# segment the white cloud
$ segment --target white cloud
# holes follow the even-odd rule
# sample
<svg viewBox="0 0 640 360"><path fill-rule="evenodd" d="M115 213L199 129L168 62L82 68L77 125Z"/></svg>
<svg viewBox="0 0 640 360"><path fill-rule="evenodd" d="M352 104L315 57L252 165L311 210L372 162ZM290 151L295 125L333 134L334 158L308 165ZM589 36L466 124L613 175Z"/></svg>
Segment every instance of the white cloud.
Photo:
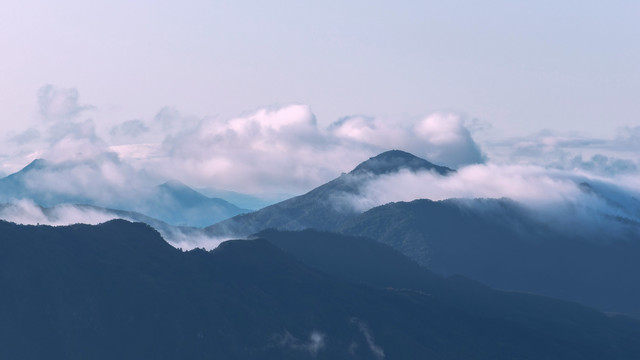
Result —
<svg viewBox="0 0 640 360"><path fill-rule="evenodd" d="M350 320L351 324L354 324L364 336L368 347L374 357L378 359L384 359L385 355L384 351L382 347L375 343L375 340L372 332L368 325L361 320L357 318L351 318Z"/></svg>
<svg viewBox="0 0 640 360"><path fill-rule="evenodd" d="M407 150L436 163L452 166L483 161L482 154L461 120L456 116L448 114L436 114L413 120L392 121L388 119L365 117L348 117L333 124L327 129L319 128L314 115L308 106L295 104L279 107L264 108L230 119L186 116L173 107L164 107L150 119L138 119L125 121L112 126L74 118L91 107L80 104L78 90L58 88L48 85L40 89L38 97L40 112L46 120L44 128L28 130L14 137L14 150L1 165L6 168L22 161L23 165L38 157L57 163L81 162L117 153L119 159L113 163L122 166L133 166L157 179L176 179L192 186L232 190L249 193L298 193L306 191L350 170L360 162L381 152L392 149ZM114 168L108 174L116 174Z"/></svg>
<svg viewBox="0 0 640 360"><path fill-rule="evenodd" d="M621 128L618 138L607 140L586 138L573 134L558 134L548 131L524 138L487 143L492 160L488 162L462 119L455 114L438 113L411 119L395 119L364 116L350 116L333 123L326 129L320 128L310 108L300 104L260 109L231 119L185 116L174 108L166 107L149 119L128 120L113 126L102 127L91 120L73 120L77 115L91 107L80 104L77 90L45 86L39 92L39 104L42 115L48 119L43 128L26 130L7 142L0 169L8 173L38 157L63 166L49 172L43 171L27 180L31 190L38 192L59 192L89 199L93 203L116 206L123 201L130 201L149 188L169 179L175 179L195 187L232 190L248 193L301 193L332 179L370 157L391 149L403 149L438 164L456 167L463 166L457 174L445 180L402 174L393 179L380 179L377 186L369 185L369 196L356 202L361 209L386 202L419 198L476 197L510 197L518 200L557 199L575 196L575 178L602 175L610 175L610 181L619 181L623 175L637 174L639 166L637 150L640 127ZM488 126L472 122L469 126L474 129Z"/></svg>
<svg viewBox="0 0 640 360"><path fill-rule="evenodd" d="M95 225L101 223L117 218L114 214L95 209L80 208L72 205L62 205L47 209L39 206L29 200L23 199L7 204L0 205L0 219L13 222L18 224L33 225L39 224L44 225L66 225L80 223Z"/></svg>
<svg viewBox="0 0 640 360"><path fill-rule="evenodd" d="M77 89L73 88L68 89L55 87L51 85L46 85L38 90L38 102L39 112L43 117L44 119L57 121L62 120L67 120L72 118L84 111L93 108L92 106L79 104L79 95Z"/></svg>
<svg viewBox="0 0 640 360"><path fill-rule="evenodd" d="M311 356L315 357L321 349L322 350L325 346L325 340L326 336L322 333L314 329L310 334L306 342L300 340L287 331L285 331L281 334L277 334L273 337L277 346L284 347L297 351L308 352Z"/></svg>
<svg viewBox="0 0 640 360"><path fill-rule="evenodd" d="M111 138L118 143L123 140L131 141L150 131L149 127L141 120L137 119L135 120L129 120L117 125L112 127L110 131Z"/></svg>
<svg viewBox="0 0 640 360"><path fill-rule="evenodd" d="M363 187L359 194L342 194L333 199L344 206L350 205L358 211L365 211L374 207L392 202L426 199L434 200L490 198L494 199L507 198L516 201L530 210L530 214L542 224L551 225L572 235L605 235L602 239L629 231L638 231L635 227L627 222L640 223L640 187L635 176L619 176L614 179L596 176L583 172L561 170L532 165L498 165L490 163L466 166L447 176L441 176L428 172L415 173L408 171L384 175L368 181L363 179ZM480 205L473 202L460 202L469 206Z"/></svg>
<svg viewBox="0 0 640 360"><path fill-rule="evenodd" d="M476 163L482 163L484 159L479 147L474 141L458 115L450 114L436 113L415 121L396 121L388 119L359 116L346 117L334 123L329 127L329 131L335 136L342 139L347 139L379 152L386 150L391 146L413 153L430 161L452 167Z"/></svg>
<svg viewBox="0 0 640 360"><path fill-rule="evenodd" d="M176 227L177 228L165 229L161 229L159 230L163 238L170 244L176 248L186 251L198 248L208 250L212 250L218 247L222 242L233 239L230 237L215 237L209 236L202 231L197 230L189 231L184 231Z"/></svg>
<svg viewBox="0 0 640 360"><path fill-rule="evenodd" d="M313 115L308 107L303 105L293 105L280 108L262 109L248 115L227 120L204 119L195 127L167 137L161 145L164 157L153 160L153 165L163 176L178 175L178 180L198 186L237 190L247 192L296 192L305 190L329 180L338 175L340 171L349 169L371 154L357 147L342 146L336 139L318 129Z"/></svg>
<svg viewBox="0 0 640 360"><path fill-rule="evenodd" d="M612 139L586 137L573 133L560 134L550 130L546 130L526 137L512 138L485 142L483 147L488 153L492 162L497 162L505 164L532 164L561 169L586 171L597 175L614 177L621 174L637 173L640 168L640 127L628 127L620 129L617 136ZM582 158L591 159L586 161Z"/></svg>

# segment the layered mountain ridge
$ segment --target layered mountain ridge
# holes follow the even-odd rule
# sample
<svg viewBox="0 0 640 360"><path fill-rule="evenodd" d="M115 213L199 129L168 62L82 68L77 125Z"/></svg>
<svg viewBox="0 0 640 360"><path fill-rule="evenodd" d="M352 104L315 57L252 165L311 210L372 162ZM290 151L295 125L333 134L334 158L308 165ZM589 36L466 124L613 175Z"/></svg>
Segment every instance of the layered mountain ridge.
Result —
<svg viewBox="0 0 640 360"><path fill-rule="evenodd" d="M236 206L221 198L209 198L178 181L172 180L154 187L137 189L132 189L123 185L106 187L106 193L97 198L82 191L76 183L67 181L74 180L84 187L91 188L89 175L96 176L105 171L100 163L91 161L54 163L41 159L36 159L21 170L0 180L0 201L7 203L19 200L28 199L43 207L51 207L64 204L93 205L99 207L139 213L175 226L204 227L233 216L251 211ZM58 182L45 189L41 189L42 182ZM86 174L78 179L70 173Z"/></svg>
<svg viewBox="0 0 640 360"><path fill-rule="evenodd" d="M254 212L237 216L205 228L208 233L215 236L229 236L244 237L268 228L295 230L310 228L326 230L333 229L341 223L358 215L361 211L352 207L344 198L347 195L359 195L367 181L380 176L398 172L403 170L412 171L431 171L442 176L446 176L456 171L446 167L436 165L403 151L397 150L392 150L380 154L365 161L351 171L312 190L307 193L264 208Z"/></svg>
<svg viewBox="0 0 640 360"><path fill-rule="evenodd" d="M636 359L640 354L640 322L622 317L611 317L576 304L525 294L502 293L461 278L446 279L433 274L382 244L363 239L308 231L299 233L265 232L257 240L227 241L212 251L195 250L184 253L166 244L149 225L115 220L96 226L22 226L0 221L0 285L6 292L0 299L0 354L3 358L48 359L90 358L95 359L198 359L213 356L220 359L375 359L392 358L415 359L541 359ZM387 272L385 279L375 276L375 266ZM325 256L332 252L340 256Z"/></svg>

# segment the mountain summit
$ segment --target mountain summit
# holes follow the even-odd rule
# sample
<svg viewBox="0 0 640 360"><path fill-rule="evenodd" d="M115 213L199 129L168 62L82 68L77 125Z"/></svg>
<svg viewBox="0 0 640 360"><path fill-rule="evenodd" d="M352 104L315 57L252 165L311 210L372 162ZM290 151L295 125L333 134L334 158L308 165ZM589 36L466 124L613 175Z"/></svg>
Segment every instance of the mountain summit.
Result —
<svg viewBox="0 0 640 360"><path fill-rule="evenodd" d="M360 210L354 208L346 198L350 196L359 196L368 182L382 175L394 173L406 169L412 171L434 171L440 175L445 176L455 171L451 169L433 164L428 161L403 151L397 150L391 150L380 154L365 161L351 171L304 194L261 209L252 213L239 215L208 227L206 231L215 236L231 236L240 237L247 236L268 228L274 228L284 230L301 230L307 228L327 230L335 229L342 223L360 214Z"/></svg>
<svg viewBox="0 0 640 360"><path fill-rule="evenodd" d="M443 166L439 166L432 163L407 152L399 150L391 150L382 153L363 162L351 171L350 174L359 174L368 173L376 175L380 175L392 173L405 169L412 171L434 171L441 175L447 175L455 170Z"/></svg>

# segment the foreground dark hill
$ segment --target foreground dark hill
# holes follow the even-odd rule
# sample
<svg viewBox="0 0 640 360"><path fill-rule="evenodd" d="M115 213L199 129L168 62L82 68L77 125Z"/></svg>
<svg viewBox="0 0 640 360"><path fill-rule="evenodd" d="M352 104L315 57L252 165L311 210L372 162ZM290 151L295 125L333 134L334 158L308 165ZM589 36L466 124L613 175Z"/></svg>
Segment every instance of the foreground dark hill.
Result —
<svg viewBox="0 0 640 360"><path fill-rule="evenodd" d="M360 164L353 170L303 195L292 198L251 213L240 215L205 228L209 234L217 236L227 236L244 237L267 228L274 228L290 230L299 230L307 228L324 229L331 229L348 219L354 217L360 213L344 201L343 196L360 194L362 187L368 181L378 176L397 172L401 170L420 171L432 171L443 176L455 171L446 167L435 165L425 160L408 153L397 150L392 150L380 154Z"/></svg>
<svg viewBox="0 0 640 360"><path fill-rule="evenodd" d="M208 197L177 181L170 181L160 185L135 191L127 187L111 187L100 190L107 194L95 194L96 189L85 190L57 182L68 179L76 179L78 173L88 176L102 176L101 163L96 161L52 163L38 158L18 172L0 179L0 202L6 203L21 199L29 199L40 206L51 207L62 204L83 204L140 213L175 226L204 227L236 215L249 212L249 210L240 208L224 199ZM87 196L87 192L91 193L97 197Z"/></svg>
<svg viewBox="0 0 640 360"><path fill-rule="evenodd" d="M287 254L265 240L229 241L210 253L199 250L184 253L169 246L147 225L115 220L98 226L77 225L65 227L21 226L0 221L0 287L4 290L0 302L0 357L26 359L205 359L383 359L637 359L640 355L640 323L624 318L610 317L578 305L527 295L515 295L502 316L496 305L474 307L474 299L469 294L480 294L489 303L512 296L487 289L473 282L444 280L412 265L399 255L371 242L356 242L353 249L365 251L372 244L369 258L385 269L404 268L399 274L412 275L411 283L397 283L396 273L377 285L355 270L352 276L337 277L334 265L307 266L304 256ZM521 309L521 316L513 320L509 309ZM459 288L461 296L447 289ZM340 240L328 237L328 245ZM365 267L372 267L371 261L364 261Z"/></svg>
<svg viewBox="0 0 640 360"><path fill-rule="evenodd" d="M477 199L473 200L449 200L441 201L419 200L389 204L372 209L345 223L339 230L346 234L365 236L389 245L432 270L445 275L461 274L496 288L527 291L580 302L607 311L640 314L640 283L637 278L640 273L640 226L627 220L610 219L609 223L599 220L599 230L586 232L579 228L562 229L548 225L529 210L514 202L504 199Z"/></svg>
<svg viewBox="0 0 640 360"><path fill-rule="evenodd" d="M553 334L562 337L567 329L561 323L569 316L575 321L585 323L596 319L583 307L561 301L525 293L497 291L471 280L458 275L447 278L437 275L386 245L367 238L355 237L313 230L294 232L267 230L255 235L267 240L311 267L340 279L377 288L400 288L424 291L452 306L469 313L480 313L490 318L504 320L540 331L549 335ZM563 314L558 319L551 319L545 316L539 317L540 312L548 314Z"/></svg>

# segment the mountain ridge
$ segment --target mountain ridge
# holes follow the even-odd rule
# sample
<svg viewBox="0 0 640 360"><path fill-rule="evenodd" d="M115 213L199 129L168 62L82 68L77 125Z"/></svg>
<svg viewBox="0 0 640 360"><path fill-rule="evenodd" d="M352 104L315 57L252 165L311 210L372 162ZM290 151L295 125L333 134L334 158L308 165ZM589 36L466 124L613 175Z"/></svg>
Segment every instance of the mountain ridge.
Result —
<svg viewBox="0 0 640 360"><path fill-rule="evenodd" d="M400 171L405 169L411 171L433 171L442 176L446 176L455 170L433 164L404 151L396 150L390 150L373 157L361 163L351 171L313 189L302 195L291 198L251 213L239 215L204 228L210 235L244 237L268 228L276 228L286 230L298 230L309 228L328 230L335 228L341 223L361 213L344 200L345 195L359 194L364 183L376 177Z"/></svg>
<svg viewBox="0 0 640 360"><path fill-rule="evenodd" d="M140 189L132 194L127 194L131 189L124 187L107 188L111 195L99 200L80 192L51 191L47 191L39 188L32 189L34 183L38 183L43 175L56 174L64 174L80 166L84 166L94 171L98 171L100 166L96 161L66 162L55 164L43 159L36 159L19 171L0 179L0 202L8 202L24 199L29 199L41 206L50 207L62 204L84 204L145 214L150 217L158 219L175 226L183 226L202 227L251 210L240 208L224 199L207 197L188 186L176 180L170 180L154 187ZM112 158L108 161L117 161Z"/></svg>

